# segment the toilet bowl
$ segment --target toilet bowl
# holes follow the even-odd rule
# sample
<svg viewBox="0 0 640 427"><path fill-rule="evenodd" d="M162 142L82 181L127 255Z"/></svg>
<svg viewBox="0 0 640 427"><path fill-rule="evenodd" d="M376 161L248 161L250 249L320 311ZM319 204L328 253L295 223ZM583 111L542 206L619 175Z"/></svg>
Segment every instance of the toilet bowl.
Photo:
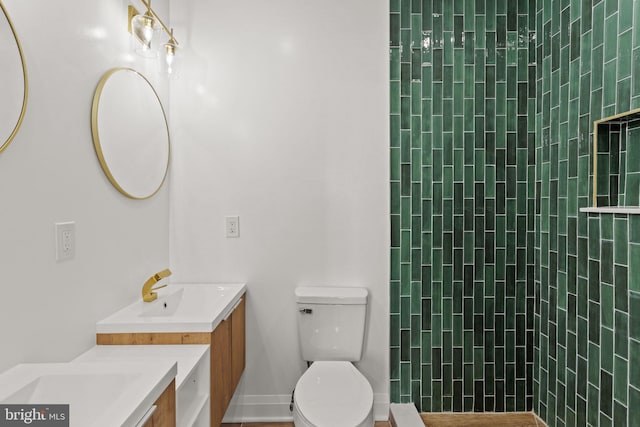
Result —
<svg viewBox="0 0 640 427"><path fill-rule="evenodd" d="M345 361L318 361L313 363L299 379L295 388L293 416L295 427L374 427L373 402L373 392L370 384L351 362Z"/></svg>

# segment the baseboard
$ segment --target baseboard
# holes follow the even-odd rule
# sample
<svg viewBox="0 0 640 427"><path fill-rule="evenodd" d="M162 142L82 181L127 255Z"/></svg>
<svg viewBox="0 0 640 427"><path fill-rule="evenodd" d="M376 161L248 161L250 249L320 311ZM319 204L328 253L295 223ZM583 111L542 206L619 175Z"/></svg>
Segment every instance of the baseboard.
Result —
<svg viewBox="0 0 640 427"><path fill-rule="evenodd" d="M292 415L289 408L292 395L235 395L231 402L223 420L224 423L261 422L288 422L292 421Z"/></svg>
<svg viewBox="0 0 640 427"><path fill-rule="evenodd" d="M389 417L390 399L388 394L381 393L379 394L374 394L374 416L376 421L388 421Z"/></svg>
<svg viewBox="0 0 640 427"><path fill-rule="evenodd" d="M277 422L291 422L293 419L290 409L291 395L240 395L233 398L223 420L224 423ZM384 421L388 420L389 408L389 394L374 394L374 416L377 421Z"/></svg>

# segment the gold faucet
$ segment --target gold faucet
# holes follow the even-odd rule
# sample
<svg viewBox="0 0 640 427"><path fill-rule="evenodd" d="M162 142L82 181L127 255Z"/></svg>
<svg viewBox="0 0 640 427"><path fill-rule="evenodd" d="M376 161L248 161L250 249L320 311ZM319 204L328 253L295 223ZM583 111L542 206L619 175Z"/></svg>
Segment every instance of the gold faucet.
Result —
<svg viewBox="0 0 640 427"><path fill-rule="evenodd" d="M157 293L152 291L168 286L166 284L155 288L152 287L162 279L167 277L172 274L169 269L165 269L151 276L144 284L142 288L142 297L144 302L151 302L157 299Z"/></svg>

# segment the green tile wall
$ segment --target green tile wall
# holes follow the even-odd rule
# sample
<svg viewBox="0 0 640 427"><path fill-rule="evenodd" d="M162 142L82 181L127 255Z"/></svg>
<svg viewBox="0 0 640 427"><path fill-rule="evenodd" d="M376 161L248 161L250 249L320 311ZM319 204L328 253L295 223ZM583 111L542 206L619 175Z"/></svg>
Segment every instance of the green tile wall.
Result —
<svg viewBox="0 0 640 427"><path fill-rule="evenodd" d="M535 270L536 180L536 39L535 34L536 2L532 0L390 0L391 218L391 401L414 402L420 411L529 411L533 405ZM555 197L563 189L555 185L552 190ZM554 220L553 229L560 229L564 224ZM552 209L570 209L555 204Z"/></svg>
<svg viewBox="0 0 640 427"><path fill-rule="evenodd" d="M640 215L583 214L578 208L591 205L592 185L590 177L593 121L640 107L640 2L632 0L546 0L537 2L537 43L536 184L538 191L536 222L536 292L539 299L535 315L536 342L535 349L534 411L551 426L640 426ZM618 177L627 176L617 200L638 205L639 180L621 172ZM615 160L609 166L615 177Z"/></svg>

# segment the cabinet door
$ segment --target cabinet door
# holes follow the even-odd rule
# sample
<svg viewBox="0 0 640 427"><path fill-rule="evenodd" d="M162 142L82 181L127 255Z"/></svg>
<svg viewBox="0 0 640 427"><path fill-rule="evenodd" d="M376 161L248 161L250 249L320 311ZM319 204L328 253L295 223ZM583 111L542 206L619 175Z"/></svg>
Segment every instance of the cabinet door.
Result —
<svg viewBox="0 0 640 427"><path fill-rule="evenodd" d="M231 347L231 360L232 384L231 395L235 391L245 367L245 298L243 297L239 306L236 308L231 317L232 324Z"/></svg>
<svg viewBox="0 0 640 427"><path fill-rule="evenodd" d="M231 338L231 316L220 323L212 333L211 346L211 393L210 397L211 405L211 426L216 427L220 425L227 408L228 403L231 399L231 350L230 346Z"/></svg>
<svg viewBox="0 0 640 427"><path fill-rule="evenodd" d="M228 317L220 323L212 333L211 338L211 427L219 427L224 416L245 366L245 296L240 303Z"/></svg>
<svg viewBox="0 0 640 427"><path fill-rule="evenodd" d="M144 427L176 427L176 413L175 390L175 381L174 379L161 395L154 403L156 410L143 426Z"/></svg>
<svg viewBox="0 0 640 427"><path fill-rule="evenodd" d="M158 407L152 417L154 427L176 427L176 406L175 383L174 379L169 386L165 390L162 395L158 398L154 404Z"/></svg>

